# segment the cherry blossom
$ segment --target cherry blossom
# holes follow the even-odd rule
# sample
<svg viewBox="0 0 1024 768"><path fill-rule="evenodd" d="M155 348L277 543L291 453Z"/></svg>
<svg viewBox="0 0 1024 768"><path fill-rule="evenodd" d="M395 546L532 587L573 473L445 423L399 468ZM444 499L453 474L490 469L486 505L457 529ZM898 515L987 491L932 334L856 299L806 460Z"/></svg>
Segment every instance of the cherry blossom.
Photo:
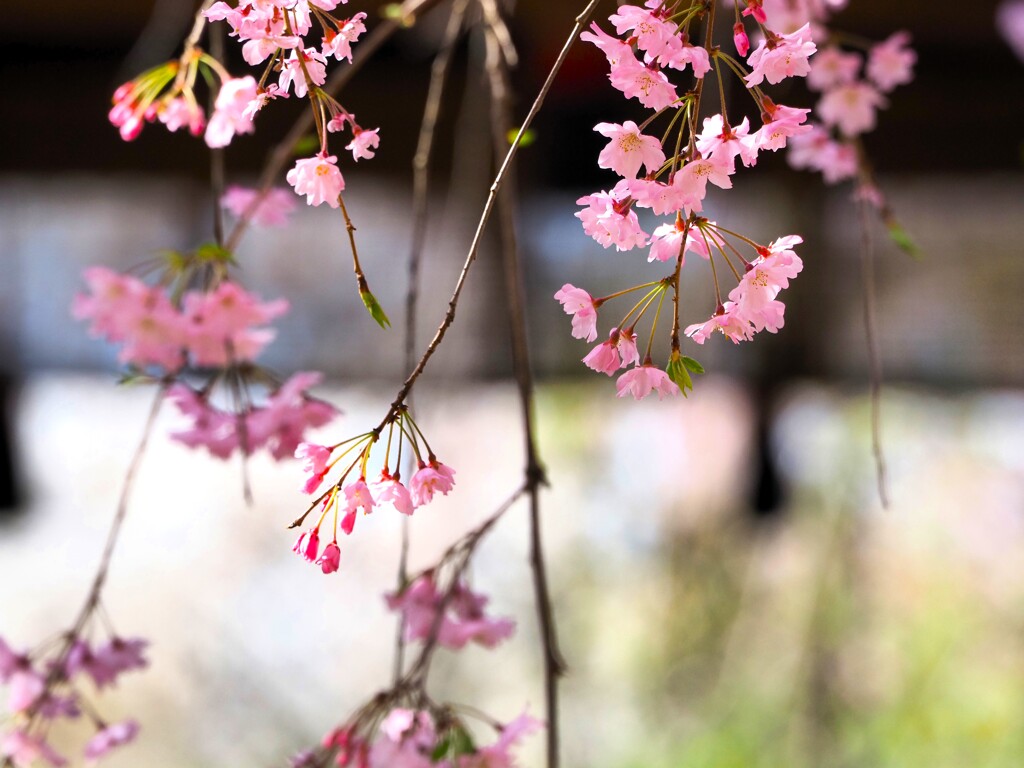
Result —
<svg viewBox="0 0 1024 768"><path fill-rule="evenodd" d="M246 77L230 79L222 83L215 102L215 108L206 129L205 140L209 147L218 148L227 146L235 135L251 133L255 130L251 115L247 114L247 109L251 101L257 98L257 82L251 75Z"/></svg>
<svg viewBox="0 0 1024 768"><path fill-rule="evenodd" d="M825 124L837 127L844 136L852 137L871 130L876 126L876 110L886 104L885 98L872 86L864 82L856 82L839 86L825 93L818 107L818 113Z"/></svg>
<svg viewBox="0 0 1024 768"><path fill-rule="evenodd" d="M435 583L430 575L424 575L417 578L400 593L384 595L389 609L403 613L406 638L411 641L428 640L436 631L436 641L442 646L458 650L472 642L491 649L513 634L516 622L507 618L491 618L484 613L489 598L473 592L461 582L453 586L447 601L437 591ZM439 621L438 614L443 604L445 612Z"/></svg>
<svg viewBox="0 0 1024 768"><path fill-rule="evenodd" d="M295 452L294 456L299 459L304 460L303 471L309 475L302 487L303 493L311 494L321 485L327 472L332 450L324 446L311 443L300 443Z"/></svg>
<svg viewBox="0 0 1024 768"><path fill-rule="evenodd" d="M630 98L635 98L644 106L650 109L659 110L669 106L678 99L675 87L662 72L638 61L632 55L619 60L611 67L609 78L613 86Z"/></svg>
<svg viewBox="0 0 1024 768"><path fill-rule="evenodd" d="M811 69L807 76L807 83L809 88L820 91L828 90L837 86L852 83L856 78L861 66L862 58L858 53L845 52L833 45L817 52L811 63Z"/></svg>
<svg viewBox="0 0 1024 768"><path fill-rule="evenodd" d="M385 505L389 504L398 512L405 515L412 515L415 508L410 491L397 478L382 472L381 478L371 487L376 505Z"/></svg>
<svg viewBox="0 0 1024 768"><path fill-rule="evenodd" d="M654 230L648 261L673 261L681 257L685 260L685 252L693 252L706 259L709 258L708 245L706 240L695 227L688 227L678 216L676 222L663 224ZM681 249L685 237L685 248Z"/></svg>
<svg viewBox="0 0 1024 768"><path fill-rule="evenodd" d="M367 130L355 127L353 139L345 148L352 152L354 160L374 158L375 153L373 150L379 145L378 129Z"/></svg>
<svg viewBox="0 0 1024 768"><path fill-rule="evenodd" d="M277 227L285 226L296 205L294 194L289 190L282 188L272 188L264 194L259 190L245 188L233 184L226 189L220 201L222 206L235 216L240 218L246 214L251 206L255 204L250 220L256 226Z"/></svg>
<svg viewBox="0 0 1024 768"><path fill-rule="evenodd" d="M809 57L816 52L816 46L811 38L809 23L792 33L780 35L769 34L750 55L747 60L752 69L751 73L744 78L748 86L760 85L764 80L771 84L777 84L787 77L806 76L810 70Z"/></svg>
<svg viewBox="0 0 1024 768"><path fill-rule="evenodd" d="M666 372L647 363L630 370L620 376L616 382L617 396L621 398L627 395L631 395L637 400L641 400L652 392L657 392L660 401L667 395L673 396L679 393L679 387L671 380Z"/></svg>
<svg viewBox="0 0 1024 768"><path fill-rule="evenodd" d="M881 92L888 93L898 86L909 83L913 78L913 68L917 60L917 53L909 47L910 35L906 32L897 32L882 42L872 47L869 54L866 70L867 75Z"/></svg>
<svg viewBox="0 0 1024 768"><path fill-rule="evenodd" d="M636 177L642 164L649 173L656 172L665 161L665 157L660 141L655 137L643 135L635 122L626 120L622 125L602 122L595 126L594 130L611 140L599 155L598 163L600 167L613 170L621 176L632 179Z"/></svg>
<svg viewBox="0 0 1024 768"><path fill-rule="evenodd" d="M514 757L510 752L524 738L544 727L544 723L524 713L518 717L500 728L498 739L492 744L483 747L471 755L463 755L458 758L458 768L515 768L516 764Z"/></svg>
<svg viewBox="0 0 1024 768"><path fill-rule="evenodd" d="M566 283L554 296L562 305L566 314L572 315L572 336L591 342L597 338L597 307L591 295L585 290Z"/></svg>
<svg viewBox="0 0 1024 768"><path fill-rule="evenodd" d="M332 56L339 60L352 61L352 52L351 47L366 30L364 22L367 17L367 13L359 12L349 19L345 20L337 30L331 29L326 30L323 38L322 49L323 56L328 58Z"/></svg>
<svg viewBox="0 0 1024 768"><path fill-rule="evenodd" d="M7 733L0 741L0 756L10 759L17 768L29 768L41 760L55 768L59 768L68 764L67 760L57 752L41 737L31 736L23 730L17 729Z"/></svg>
<svg viewBox="0 0 1024 768"><path fill-rule="evenodd" d="M345 187L344 179L337 165L337 157L322 153L313 157L297 160L295 165L286 175L286 179L294 188L297 194L306 196L307 204L315 206L326 202L332 208L339 208L338 197Z"/></svg>
<svg viewBox="0 0 1024 768"><path fill-rule="evenodd" d="M316 560L316 564L321 566L322 573L327 574L334 573L339 569L341 552L337 543L332 541L324 549L320 557Z"/></svg>
<svg viewBox="0 0 1024 768"><path fill-rule="evenodd" d="M648 241L648 236L640 227L638 216L631 210L628 189L620 184L610 192L601 192L579 198L576 203L587 207L575 214L583 224L585 232L606 248L614 244L617 250L622 251L645 245Z"/></svg>
<svg viewBox="0 0 1024 768"><path fill-rule="evenodd" d="M433 458L427 463L420 462L419 468L410 481L409 489L415 506L419 507L428 504L436 493L447 495L455 483L454 478L454 470Z"/></svg>
<svg viewBox="0 0 1024 768"><path fill-rule="evenodd" d="M84 755L88 764L92 765L111 751L134 740L139 730L139 724L133 720L126 720L121 722L108 726L99 731L85 746Z"/></svg>
<svg viewBox="0 0 1024 768"><path fill-rule="evenodd" d="M727 300L709 320L688 326L684 331L685 335L689 337L699 344L703 344L715 331L719 331L735 343L752 340L753 334L753 329L748 321L739 315L737 305L733 302Z"/></svg>

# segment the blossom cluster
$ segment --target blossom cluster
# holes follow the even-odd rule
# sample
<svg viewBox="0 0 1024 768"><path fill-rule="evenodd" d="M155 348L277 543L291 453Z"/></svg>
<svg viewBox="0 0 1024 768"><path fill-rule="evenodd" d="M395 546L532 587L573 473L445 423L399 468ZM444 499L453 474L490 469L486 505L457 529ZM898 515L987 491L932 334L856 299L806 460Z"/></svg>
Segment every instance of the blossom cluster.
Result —
<svg viewBox="0 0 1024 768"><path fill-rule="evenodd" d="M0 733L0 756L10 761L18 768L28 768L41 762L56 768L70 764L48 741L47 736L53 725L61 720L90 719L96 731L83 747L83 758L91 766L114 749L132 741L139 730L138 722L131 719L109 724L101 719L94 706L88 703L83 686L87 680L96 692L114 685L124 673L145 668L148 664L143 654L148 643L139 638L127 639L114 636L100 645L91 645L80 636L70 635L49 658L42 653L16 652L0 637L0 683L8 687L6 707L12 718L10 729Z"/></svg>
<svg viewBox="0 0 1024 768"><path fill-rule="evenodd" d="M513 633L516 624L512 619L488 617L484 610L490 598L474 592L462 581L456 581L446 596L439 593L432 573L428 572L415 579L400 592L386 595L385 600L390 609L401 613L407 641L427 640L436 634L436 642L443 647L458 650L472 642L491 649Z"/></svg>
<svg viewBox="0 0 1024 768"><path fill-rule="evenodd" d="M480 747L475 744L468 730L450 711L443 709L435 714L425 709L394 707L380 717L379 726L373 728L364 720L339 726L324 736L320 750L310 750L294 756L291 761L292 768L311 768L325 764L323 754L332 755L334 764L340 768L473 768L513 768L517 765L513 751L523 739L543 727L542 723L525 713L505 724L496 724L497 738L493 743Z"/></svg>
<svg viewBox="0 0 1024 768"><path fill-rule="evenodd" d="M583 360L590 369L610 375L627 368L617 381L617 395L641 398L655 391L661 398L691 387L691 375L704 369L680 352L678 295L680 276L688 252L711 264L715 309L709 320L686 327L685 334L700 344L716 329L735 342L750 340L759 331L777 332L783 325L784 306L777 295L803 267L791 247L802 240L791 235L764 246L701 215L710 186L731 190L737 166L754 167L762 151L774 152L812 131L807 122L810 110L776 103L763 90L764 83L775 85L787 78L808 76L816 49L810 19L788 32L775 32L770 24L768 3L751 0L741 14L756 21L761 38L753 48L737 5L732 47L745 63L713 43L713 3L672 3L650 0L643 5L621 5L609 18L619 37L608 35L595 23L581 38L596 45L607 58L611 85L655 113L643 122L599 123L594 130L609 140L600 153L597 164L621 177L610 189L579 198L579 217L586 233L604 247L624 251L644 249L649 263L669 263L675 268L671 275L598 298L568 283L554 295L573 318L573 336L592 342L597 339L597 313L606 301L640 290L643 297ZM721 86L720 110L701 118L702 101L706 101L704 78L713 70L720 86L724 75L737 78L757 108L760 124L755 130L747 116L730 122ZM653 341L665 297L671 291L674 310L670 358L665 371L653 365ZM645 353L638 348L637 325L648 312L654 316ZM690 68L697 86L682 92L667 73ZM738 283L733 289L722 291L717 264L726 266ZM690 43L690 27L704 20L704 45ZM669 119L661 137L647 131L656 120ZM657 218L652 228L644 226L637 212L647 210Z"/></svg>
<svg viewBox="0 0 1024 768"><path fill-rule="evenodd" d="M367 482L367 466L379 432L372 431L331 446L303 442L295 449L295 457L303 460L306 479L301 489L304 493L313 494L318 490L329 473L347 457L355 456L326 492L322 493L293 527L299 525L319 504L320 512L315 526L301 533L292 550L320 567L325 574L337 571L340 564L340 549L338 545L338 530L351 536L359 511L366 515L381 507L389 507L404 515L412 515L416 509L428 505L437 494L447 495L455 483L453 469L437 459L419 428L406 409L390 418L383 468L375 481ZM401 478L402 448L408 444L417 459L418 467L406 485ZM321 530L328 515L332 515L331 539L321 552ZM397 444L395 466L400 468L391 473L390 464L394 445ZM398 424L397 440L393 440Z"/></svg>

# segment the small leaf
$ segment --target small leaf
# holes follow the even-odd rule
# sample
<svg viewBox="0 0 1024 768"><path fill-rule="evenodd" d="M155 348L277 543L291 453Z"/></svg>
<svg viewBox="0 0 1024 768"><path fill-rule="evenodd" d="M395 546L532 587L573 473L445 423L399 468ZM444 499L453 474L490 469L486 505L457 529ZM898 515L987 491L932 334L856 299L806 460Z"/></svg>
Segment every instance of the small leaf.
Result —
<svg viewBox="0 0 1024 768"><path fill-rule="evenodd" d="M888 224L887 227L890 237L899 248L912 257L920 260L922 257L920 250L908 232L897 222L893 221Z"/></svg>
<svg viewBox="0 0 1024 768"><path fill-rule="evenodd" d="M316 153L320 148L320 140L312 134L303 136L295 142L291 151L294 156L308 156Z"/></svg>
<svg viewBox="0 0 1024 768"><path fill-rule="evenodd" d="M186 255L178 251L168 249L160 251L161 257L165 260L168 269L175 274L181 274L187 265L189 259Z"/></svg>
<svg viewBox="0 0 1024 768"><path fill-rule="evenodd" d="M678 385L684 396L687 396L687 391L693 388L693 383L690 375L684 362L685 358L681 357L678 351L673 351L668 364L666 368L666 372L671 380Z"/></svg>
<svg viewBox="0 0 1024 768"><path fill-rule="evenodd" d="M117 383L120 386L134 386L144 384L156 383L157 379L136 369L131 369L123 374Z"/></svg>
<svg viewBox="0 0 1024 768"><path fill-rule="evenodd" d="M389 319L375 297L368 289L360 292L361 299L373 319L383 328L390 328L391 324Z"/></svg>
<svg viewBox="0 0 1024 768"><path fill-rule="evenodd" d="M687 370L695 374L705 374L705 369L699 362L692 358L687 356L682 356L681 360Z"/></svg>
<svg viewBox="0 0 1024 768"><path fill-rule="evenodd" d="M432 762L437 763L447 758L456 758L460 756L474 754L477 750L468 732L463 728L456 725L439 740L431 756Z"/></svg>
<svg viewBox="0 0 1024 768"><path fill-rule="evenodd" d="M519 142L519 146L524 148L533 144L536 140L536 132L532 129L527 129ZM518 129L510 129L507 134L507 140L510 145L514 144L519 132Z"/></svg>
<svg viewBox="0 0 1024 768"><path fill-rule="evenodd" d="M225 248L215 243L205 243L197 248L195 255L196 259L201 263L207 262L214 263L226 263L235 264L233 254Z"/></svg>

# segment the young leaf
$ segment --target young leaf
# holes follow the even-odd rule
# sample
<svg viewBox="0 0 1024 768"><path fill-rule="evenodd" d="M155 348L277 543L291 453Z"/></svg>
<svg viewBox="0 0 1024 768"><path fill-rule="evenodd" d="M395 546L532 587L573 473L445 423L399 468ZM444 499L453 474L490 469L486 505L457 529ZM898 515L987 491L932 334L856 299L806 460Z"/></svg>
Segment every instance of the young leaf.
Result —
<svg viewBox="0 0 1024 768"><path fill-rule="evenodd" d="M221 262L234 264L234 258L232 253L223 247L214 243L205 243L196 250L196 257L199 262Z"/></svg>
<svg viewBox="0 0 1024 768"><path fill-rule="evenodd" d="M887 227L890 237L897 246L906 253L913 258L918 259L922 258L919 248L906 230L897 222L890 222Z"/></svg>
<svg viewBox="0 0 1024 768"><path fill-rule="evenodd" d="M368 290L360 292L361 299L373 319L383 328L390 328L391 324L389 319L373 294Z"/></svg>
<svg viewBox="0 0 1024 768"><path fill-rule="evenodd" d="M687 370L695 374L705 374L705 369L699 362L692 358L687 356L682 356L681 360Z"/></svg>
<svg viewBox="0 0 1024 768"><path fill-rule="evenodd" d="M681 357L678 351L673 351L672 355L666 368L666 372L671 380L678 385L684 396L687 396L687 391L693 388L693 382L688 370L688 366L684 362L686 358Z"/></svg>
<svg viewBox="0 0 1024 768"><path fill-rule="evenodd" d="M310 134L300 137L293 146L291 151L294 156L304 157L315 153L320 147L320 140L315 136Z"/></svg>
<svg viewBox="0 0 1024 768"><path fill-rule="evenodd" d="M536 139L536 133L531 129L527 129L524 133L518 145L522 148L528 147L534 143ZM507 140L510 145L514 143L516 138L518 135L518 129L510 129L507 134Z"/></svg>

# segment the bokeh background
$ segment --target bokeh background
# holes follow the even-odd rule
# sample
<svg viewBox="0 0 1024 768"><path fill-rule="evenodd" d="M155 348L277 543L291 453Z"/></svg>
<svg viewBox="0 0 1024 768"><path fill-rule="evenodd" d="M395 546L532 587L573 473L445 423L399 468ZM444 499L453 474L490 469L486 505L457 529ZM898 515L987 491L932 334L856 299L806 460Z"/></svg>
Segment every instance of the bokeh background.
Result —
<svg viewBox="0 0 1024 768"><path fill-rule="evenodd" d="M603 56L584 47L573 53L520 159L521 236L539 392L541 450L553 485L544 495L545 531L562 640L571 671L564 685L565 764L590 768L1020 766L1024 760L1024 355L1021 67L994 29L996 5L856 0L836 25L870 39L908 28L919 52L918 80L896 91L867 145L892 206L922 251L916 262L875 234L880 340L885 376L883 428L893 504L882 511L875 490L856 211L848 187L830 188L770 157L709 204L710 215L760 240L801 232L805 270L788 292L786 329L738 349L721 340L693 352L710 370L687 400L617 402L611 382L581 368L582 346L551 296L565 281L608 293L648 269L641 256L603 251L578 227L574 200L610 182L595 162L603 141L591 126L641 115L606 84ZM106 121L110 91L137 71L173 55L193 13L191 2L57 1L6 7L0 131L0 376L4 414L0 461L0 636L25 647L64 628L82 599L151 397L146 389L117 387L116 353L71 321L68 306L87 264L127 268L166 248L188 248L211 238L208 159L201 143L151 127L125 145ZM153 638L152 669L103 699L110 716L135 712L146 725L141 742L109 760L111 766L271 766L320 735L388 680L393 622L380 597L394 583L399 521L378 514L347 541L340 574L327 579L293 555L286 525L302 507L297 464L252 460L253 505L242 503L240 465L213 461L166 439L178 420L167 410L142 469L105 602L119 631ZM458 535L485 517L517 484L522 461L499 265L489 243L468 285L456 324L417 391L421 425L458 475L458 490L412 519L412 567L426 567ZM403 376L401 334L373 326L355 296L340 217L303 206L289 228L251 234L240 249L241 280L265 296L285 296L293 306L265 360L279 372L318 368L329 376L320 392L346 413L321 436L347 436L377 422ZM432 55L445 23L442 10L394 39L343 97L364 124L382 127L378 158L346 169L349 203L374 291L394 319L400 319L410 222L409 168ZM439 696L474 704L503 719L541 710L540 664L527 565L525 510L516 510L496 530L474 568L473 583L492 595L494 611L518 618L519 632L502 649L441 656L433 681ZM425 340L442 315L491 175L477 45L460 47L441 131L419 334ZM573 3L518 0L513 27L522 61L516 77L522 115L579 9ZM236 140L227 152L230 181L248 182L302 105L285 102L261 117L257 135ZM695 264L685 305L706 316L708 276ZM794 85L780 100L811 103ZM539 764L534 743L523 764Z"/></svg>

